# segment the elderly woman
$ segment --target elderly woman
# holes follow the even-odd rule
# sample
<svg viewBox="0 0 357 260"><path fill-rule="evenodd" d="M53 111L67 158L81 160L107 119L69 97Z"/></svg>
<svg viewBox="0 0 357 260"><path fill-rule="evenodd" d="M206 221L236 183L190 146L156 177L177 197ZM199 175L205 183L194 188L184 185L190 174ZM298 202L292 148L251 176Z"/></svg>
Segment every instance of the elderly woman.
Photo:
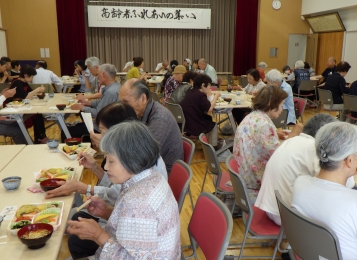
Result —
<svg viewBox="0 0 357 260"><path fill-rule="evenodd" d="M292 90L290 85L286 83L286 82L283 78L282 74L277 70L275 69L271 69L266 75L266 79L268 84L273 85L279 87L285 91L288 95L283 105L283 109L287 109L288 113L287 124L290 124L295 125L296 123L296 118L294 105L293 96Z"/></svg>
<svg viewBox="0 0 357 260"><path fill-rule="evenodd" d="M333 230L338 238L341 249L343 259L356 259L357 245L357 195L355 190L345 187L349 177L356 175L357 161L357 126L343 122L335 122L323 126L317 133L315 140L316 153L318 158L321 169L316 177L306 175L298 177L294 183L293 192L292 206L305 216L320 223L324 224Z"/></svg>
<svg viewBox="0 0 357 260"><path fill-rule="evenodd" d="M298 89L301 81L304 80L310 80L310 74L308 70L304 69L304 62L300 60L298 60L295 64L295 70L288 76L287 80L290 81L295 79L295 83L293 87L292 86L293 93L298 93Z"/></svg>
<svg viewBox="0 0 357 260"><path fill-rule="evenodd" d="M76 221L68 221L69 226L67 230L70 234L75 234L81 238L94 241L99 247L95 254L96 259L157 259L180 259L180 221L177 203L167 182L162 176L153 169L159 157L159 145L154 139L149 129L142 122L132 121L119 124L111 128L103 137L100 144L101 150L105 152L107 156L106 169L110 180L116 184L122 184L121 193L114 207L108 205L101 199L94 197L88 207L88 212L108 220L107 224L103 230L95 220L80 218Z"/></svg>
<svg viewBox="0 0 357 260"><path fill-rule="evenodd" d="M76 60L74 64L75 68L74 75L78 77L78 81L82 84L79 86L74 86L76 87L72 88L71 93L80 93L91 92L92 89L90 85L87 86L86 83L86 78L88 78L89 82L90 82L94 81L94 77L90 72L86 65L84 60Z"/></svg>
<svg viewBox="0 0 357 260"><path fill-rule="evenodd" d="M144 80L146 80L147 76L146 72L144 72L141 74L140 75L140 70L143 69L144 65L144 59L141 57L134 57L133 60L133 66L129 71L126 76L126 78L127 80L132 78L136 78Z"/></svg>
<svg viewBox="0 0 357 260"><path fill-rule="evenodd" d="M258 72L259 70L260 79L263 81L265 81L265 69L269 66L264 62L260 62L257 67Z"/></svg>
<svg viewBox="0 0 357 260"><path fill-rule="evenodd" d="M176 65L172 73L172 77L171 75L167 80L164 88L164 92L163 105L165 105L165 103L170 96L171 98L171 95L180 85L183 80L183 76L186 72L187 71L184 65L178 65L177 67Z"/></svg>
<svg viewBox="0 0 357 260"><path fill-rule="evenodd" d="M218 129L216 123L212 119L207 113L212 111L214 109L216 102L220 95L220 92L215 92L212 100L210 102L208 99L211 95L211 87L212 79L208 76L204 74L200 74L195 77L193 84L193 87L187 91L185 97L180 104L182 108L185 118L186 122L184 132L188 135L198 136L202 133L207 134L208 140L211 145L215 147L215 149L219 149L218 142Z"/></svg>
<svg viewBox="0 0 357 260"><path fill-rule="evenodd" d="M233 155L238 165L238 171L244 180L249 191L249 195L252 203L254 203L258 193L265 168L265 166L273 153L280 144L279 139L285 139L300 134L301 128L296 126L289 135L283 131L277 131L271 119L277 119L282 111L282 107L288 95L285 91L278 87L270 85L261 89L252 100L252 106L253 110L250 114L246 116L237 129L234 140Z"/></svg>
<svg viewBox="0 0 357 260"><path fill-rule="evenodd" d="M171 94L171 98L173 98L178 105L184 98L188 89L192 88L194 81L194 80L198 74L195 72L191 71L187 71L183 76L182 84Z"/></svg>

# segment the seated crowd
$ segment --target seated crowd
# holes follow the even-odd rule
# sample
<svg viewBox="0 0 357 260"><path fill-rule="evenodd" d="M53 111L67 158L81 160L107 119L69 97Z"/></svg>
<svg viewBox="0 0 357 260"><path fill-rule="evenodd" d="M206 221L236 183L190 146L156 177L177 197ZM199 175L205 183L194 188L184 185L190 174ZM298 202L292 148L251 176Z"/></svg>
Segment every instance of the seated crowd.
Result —
<svg viewBox="0 0 357 260"><path fill-rule="evenodd" d="M93 119L94 131L89 133L83 121L67 128L72 137L90 136L91 142L106 154L101 166L93 157L82 152L78 156L84 159L79 163L91 170L99 180L97 185L91 186L77 180L59 183L61 187L47 192L46 199L75 193L86 195L93 200L86 209L72 215L67 231L70 235L68 244L73 260L95 255L97 259L181 259L180 220L177 203L167 181L174 163L185 158L180 129L174 117L165 105L172 102L180 105L186 121L183 131L186 136L196 138L202 133L206 134L208 141L216 150L220 149L217 124L210 114L216 109L216 101L220 98L219 83L215 69L204 58L192 60L185 58L181 64L176 60L164 60L156 65L155 73L164 74L162 103L153 101L150 90L146 82L151 75L144 71L144 58L136 57L125 64L126 80L122 85L116 81L117 70L113 64L101 64L98 58L90 57L85 60L76 60L74 73L80 83L72 92L77 94L78 103L71 105L71 109L90 113ZM331 114L315 114L304 125L297 121L293 93L298 93L301 82L311 78L322 81L317 87L331 91L334 105L343 109L343 94L357 95L357 81L347 85L345 77L351 67L348 62L342 61L336 65L336 61L332 56L328 60L328 68L318 77L307 62L296 61L294 71L285 65L281 72L275 69L267 70L267 64L262 62L247 72L247 85L234 87L252 98L252 108L232 108L231 112L238 126L234 134L233 155L239 173L246 185L250 202L265 212L270 220L281 227L281 221L274 191L278 190L285 202L307 217L325 224L335 232L339 239L344 259L354 259L357 240L353 201L357 163L357 127L347 122L339 122ZM18 62L4 56L0 61L1 83L10 82L9 87L3 90L0 97L0 103L4 106L15 98L27 99L44 90L43 86L32 90L29 83L54 83L62 90L62 82L47 66L46 61L38 61L36 69L28 65L21 67ZM45 143L47 139L43 115L35 114L24 118L27 127L33 126L35 143ZM11 136L16 144L27 144L17 123L0 118L0 135ZM294 128L290 131L278 130L272 121L279 117L284 108L288 110L287 123ZM340 116L340 121L346 121L347 110ZM62 141L66 138L62 131Z"/></svg>

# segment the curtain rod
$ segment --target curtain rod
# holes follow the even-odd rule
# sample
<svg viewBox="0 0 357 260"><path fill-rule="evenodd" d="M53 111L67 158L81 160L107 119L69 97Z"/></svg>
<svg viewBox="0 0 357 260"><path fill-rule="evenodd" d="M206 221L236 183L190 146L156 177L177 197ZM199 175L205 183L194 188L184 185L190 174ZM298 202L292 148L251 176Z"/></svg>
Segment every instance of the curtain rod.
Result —
<svg viewBox="0 0 357 260"><path fill-rule="evenodd" d="M210 6L210 4L199 4L201 3L196 4L180 3L163 3L145 2L127 2L109 1L94 1L90 0L89 3L110 3L127 4L144 4L161 5L181 5L198 6Z"/></svg>

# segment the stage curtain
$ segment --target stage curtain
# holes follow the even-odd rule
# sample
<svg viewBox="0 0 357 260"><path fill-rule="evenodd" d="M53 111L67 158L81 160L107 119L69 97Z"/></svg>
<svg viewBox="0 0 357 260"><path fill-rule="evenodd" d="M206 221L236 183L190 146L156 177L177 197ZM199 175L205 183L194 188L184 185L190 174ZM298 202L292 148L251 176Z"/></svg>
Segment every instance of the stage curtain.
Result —
<svg viewBox="0 0 357 260"><path fill-rule="evenodd" d="M77 60L86 60L86 46L85 21L84 14L85 16L84 4L84 0L56 0L57 15L58 33L60 54L61 68L61 75L73 75L74 69L74 62Z"/></svg>

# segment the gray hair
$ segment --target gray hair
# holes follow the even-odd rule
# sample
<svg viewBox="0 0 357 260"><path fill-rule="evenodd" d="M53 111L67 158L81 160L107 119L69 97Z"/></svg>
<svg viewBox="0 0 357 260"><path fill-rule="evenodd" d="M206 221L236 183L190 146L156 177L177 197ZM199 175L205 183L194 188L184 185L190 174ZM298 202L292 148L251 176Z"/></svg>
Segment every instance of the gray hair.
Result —
<svg viewBox="0 0 357 260"><path fill-rule="evenodd" d="M337 122L337 119L331 115L329 114L316 114L307 121L303 128L303 133L311 136L315 138L316 134L321 127L329 123L336 122Z"/></svg>
<svg viewBox="0 0 357 260"><path fill-rule="evenodd" d="M257 67L260 68L264 69L269 66L264 62L260 62Z"/></svg>
<svg viewBox="0 0 357 260"><path fill-rule="evenodd" d="M85 60L85 64L86 66L90 66L92 68L96 66L98 66L99 68L100 64L100 60L96 57L92 56L94 57L90 57Z"/></svg>
<svg viewBox="0 0 357 260"><path fill-rule="evenodd" d="M141 122L134 120L128 121L112 126L103 136L100 142L100 149L104 152L116 156L125 169L131 174L137 174L154 166L156 163L160 155L159 150L159 144L154 138L151 132L147 126Z"/></svg>
<svg viewBox="0 0 357 260"><path fill-rule="evenodd" d="M297 69L304 69L304 62L300 60L298 60L297 62L296 60L295 67Z"/></svg>
<svg viewBox="0 0 357 260"><path fill-rule="evenodd" d="M343 122L335 122L324 125L317 133L315 140L315 145L317 157L319 158L321 170L322 169L329 171L335 170L340 166L341 162L349 156L353 154L357 154L357 127L349 123Z"/></svg>
<svg viewBox="0 0 357 260"><path fill-rule="evenodd" d="M202 58L198 61L201 62L204 64L207 64L207 62L205 58Z"/></svg>
<svg viewBox="0 0 357 260"><path fill-rule="evenodd" d="M145 81L141 80L133 80L133 82L132 84L128 84L130 85L130 89L133 91L132 93L135 99L138 100L142 94L145 94L146 97L149 102L151 99L151 93L149 88ZM132 82L127 82L130 83Z"/></svg>
<svg viewBox="0 0 357 260"><path fill-rule="evenodd" d="M99 67L99 71L101 71L105 72L108 76L109 77L113 79L115 79L117 71L117 70L114 65L110 64L103 64Z"/></svg>
<svg viewBox="0 0 357 260"><path fill-rule="evenodd" d="M280 84L281 84L283 80L283 75L282 77L281 71L280 73L277 69L273 69L269 71L266 75L266 80L272 83L272 85L275 81L276 82Z"/></svg>

